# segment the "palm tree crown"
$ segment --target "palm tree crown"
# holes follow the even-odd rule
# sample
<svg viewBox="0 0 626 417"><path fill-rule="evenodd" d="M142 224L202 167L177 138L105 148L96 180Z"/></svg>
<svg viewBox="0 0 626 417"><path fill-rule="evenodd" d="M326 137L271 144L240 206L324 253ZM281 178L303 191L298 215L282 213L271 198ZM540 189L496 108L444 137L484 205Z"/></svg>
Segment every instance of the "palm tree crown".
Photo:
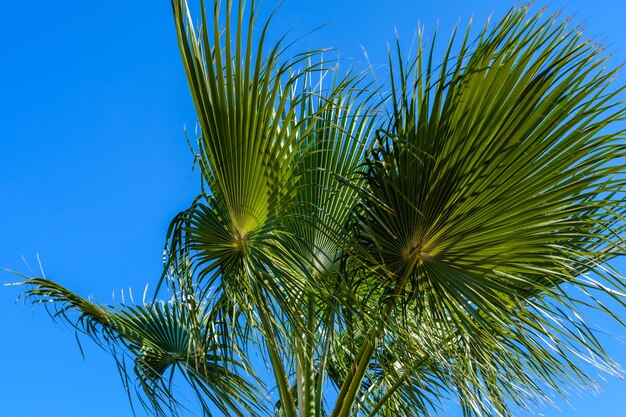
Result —
<svg viewBox="0 0 626 417"><path fill-rule="evenodd" d="M185 0L172 0L178 42L202 133L193 145L202 180L200 192L188 209L175 216L167 233L165 269L155 298L139 304L99 305L46 278L27 278L27 295L33 302L53 301L57 314L113 353L127 386L136 385L141 403L158 415L176 414L181 409L170 383L176 374L192 387L205 414L320 417L433 415L447 395L456 395L465 416L510 416L516 407L523 409L592 382L581 367L586 361L610 373L619 372L579 313L581 308L597 308L621 320L598 300L607 296L624 306L625 279L608 261L624 253L625 212L624 136L620 126L625 110L619 99L622 88L611 85L616 70L608 70L600 45L583 39L579 30L557 15L532 14L528 6L512 9L500 22L484 27L474 39L469 29L451 37L440 63L434 62L435 41L429 47L420 37L416 55L406 60L397 42L397 52L390 53L388 84L376 89L366 73L342 72L316 50L286 58L283 43L267 45L269 20L256 32L256 6L216 1L211 15L201 3L200 22L195 24ZM269 386L263 376L263 362L274 372Z"/></svg>

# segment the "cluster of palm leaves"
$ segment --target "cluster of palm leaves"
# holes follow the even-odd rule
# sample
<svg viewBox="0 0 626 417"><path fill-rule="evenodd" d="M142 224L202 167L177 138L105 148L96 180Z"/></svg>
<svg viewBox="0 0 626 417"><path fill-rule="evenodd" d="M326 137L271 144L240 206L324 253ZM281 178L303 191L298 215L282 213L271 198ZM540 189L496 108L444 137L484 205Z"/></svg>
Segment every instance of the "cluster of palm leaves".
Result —
<svg viewBox="0 0 626 417"><path fill-rule="evenodd" d="M579 312L590 307L603 310L619 322L619 315L601 304L608 298L623 306L626 280L607 262L625 252L624 136L619 129L625 110L600 45L583 39L579 30L557 15L531 14L529 7L513 8L502 20L473 35L470 29L451 38L440 62L435 62L436 43L420 40L414 57L403 60L402 50L390 54L388 84L375 87L367 73L341 70L318 51L286 56L290 49L267 44L269 21L256 30L256 6L215 1L212 16L200 2L200 21L195 24L185 0L172 0L178 42L202 132L193 146L202 181L199 197L173 220L167 234L165 269L156 297L139 304L99 305L46 278L28 278L30 300L54 303L56 313L113 353L127 387L136 387L142 404L160 416L184 410L174 387L188 384L205 413L244 416L272 414L285 417L412 416L436 414L446 398L456 398L466 416L506 416L594 382L584 372L590 364L612 374L618 371Z"/></svg>

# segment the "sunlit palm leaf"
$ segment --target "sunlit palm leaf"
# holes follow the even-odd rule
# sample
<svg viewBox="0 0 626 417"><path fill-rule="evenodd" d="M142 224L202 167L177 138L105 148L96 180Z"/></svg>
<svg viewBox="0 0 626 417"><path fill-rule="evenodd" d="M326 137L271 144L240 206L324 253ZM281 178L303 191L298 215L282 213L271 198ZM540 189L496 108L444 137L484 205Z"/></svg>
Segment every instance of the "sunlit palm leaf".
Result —
<svg viewBox="0 0 626 417"><path fill-rule="evenodd" d="M580 40L580 31L555 17L529 16L527 8L514 10L491 30L484 30L473 47L463 40L459 53L452 59L453 39L443 65L436 70L423 44L409 67L400 62L393 76L393 118L389 128L382 132L364 173L367 184L361 226L372 242L363 246L386 272L381 278L413 313L409 316L430 326L443 326L443 332L457 341L457 350L444 353L436 378L458 392L465 415L510 415L509 400L522 407L545 398L547 392L574 383L590 383L575 358L581 358L609 371L617 369L598 345L588 326L571 313L579 308L565 284L603 292L606 288L593 283L586 277L596 275L623 291L624 279L616 272L600 266L624 250L624 180L620 163L625 154L622 132L614 132L614 123L623 119L624 111L615 98L621 90L608 87L615 71L607 71L598 45ZM406 325L388 325L395 350L401 352L414 344ZM385 337L379 349L387 349Z"/></svg>

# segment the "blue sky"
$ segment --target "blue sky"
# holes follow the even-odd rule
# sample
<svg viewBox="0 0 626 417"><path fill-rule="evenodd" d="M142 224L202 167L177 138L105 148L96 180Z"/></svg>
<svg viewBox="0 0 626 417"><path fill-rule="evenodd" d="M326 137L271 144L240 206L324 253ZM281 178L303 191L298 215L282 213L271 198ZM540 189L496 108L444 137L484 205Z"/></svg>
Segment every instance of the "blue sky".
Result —
<svg viewBox="0 0 626 417"><path fill-rule="evenodd" d="M196 118L179 57L169 2L149 0L92 2L69 0L58 2L35 0L27 2L5 2L0 13L0 42L2 46L0 112L0 265L26 274L39 274L38 255L47 275L79 293L106 303L123 288L132 287L137 295L160 275L164 236L171 217L188 206L197 191L198 179L191 171L192 159L184 138L184 125L193 130ZM84 360L70 329L53 325L43 309L14 302L21 290L4 286L0 290L0 356L4 358L0 383L0 415L9 417L52 416L130 416L131 412L112 358L84 339ZM363 62L362 46L374 64L385 65L387 42L394 40L394 27L405 44L409 46L420 22L431 35L437 26L445 38L459 18L464 25L472 15L480 26L492 12L499 18L514 3L505 1L315 0L285 0L272 28L276 37L289 29L297 36L326 23L330 25L300 41L299 48L338 47L344 57ZM626 4L620 1L551 1L550 11L562 8L578 22L584 22L587 36L605 39L614 66L626 62ZM562 411L542 408L539 413L546 416L621 417L626 400L626 382L612 379L602 382L604 393L571 398L571 405L562 404ZM625 345L608 339L609 351L626 366ZM593 315L600 325L625 336L626 332ZM15 281L17 277L1 272L1 283ZM275 2L265 0L264 6L269 10ZM617 82L626 83L623 70Z"/></svg>

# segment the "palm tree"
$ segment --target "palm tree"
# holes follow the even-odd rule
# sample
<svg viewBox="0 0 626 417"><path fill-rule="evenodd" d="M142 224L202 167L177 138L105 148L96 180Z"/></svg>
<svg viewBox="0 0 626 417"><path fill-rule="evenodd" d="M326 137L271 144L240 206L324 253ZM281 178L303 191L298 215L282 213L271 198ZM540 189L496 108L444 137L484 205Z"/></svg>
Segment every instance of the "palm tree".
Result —
<svg viewBox="0 0 626 417"><path fill-rule="evenodd" d="M172 0L179 46L202 132L193 148L202 179L200 192L189 208L175 217L167 233L165 268L154 300L111 306L94 303L45 278L26 278L27 298L57 307L53 312L112 352L127 388L134 384L142 404L157 415L177 414L181 406L172 387L172 378L189 384L205 414L320 417L433 415L448 395L456 396L465 416L507 416L592 382L584 370L587 362L611 374L619 372L581 316L580 309L597 308L623 324L600 300L609 298L624 306L625 278L607 262L625 252L624 136L618 125L626 113L600 45L582 40L580 31L556 15L531 14L528 6L512 9L500 22L484 28L473 41L469 29L449 41L440 65L434 62L435 42L427 47L421 37L414 57L404 61L400 46L390 56L389 84L375 89L366 73L342 72L316 50L286 58L282 42L267 45L269 21L256 32L256 6L215 1L211 22L202 2L197 28L184 0ZM273 372L273 382L263 377L264 364Z"/></svg>

